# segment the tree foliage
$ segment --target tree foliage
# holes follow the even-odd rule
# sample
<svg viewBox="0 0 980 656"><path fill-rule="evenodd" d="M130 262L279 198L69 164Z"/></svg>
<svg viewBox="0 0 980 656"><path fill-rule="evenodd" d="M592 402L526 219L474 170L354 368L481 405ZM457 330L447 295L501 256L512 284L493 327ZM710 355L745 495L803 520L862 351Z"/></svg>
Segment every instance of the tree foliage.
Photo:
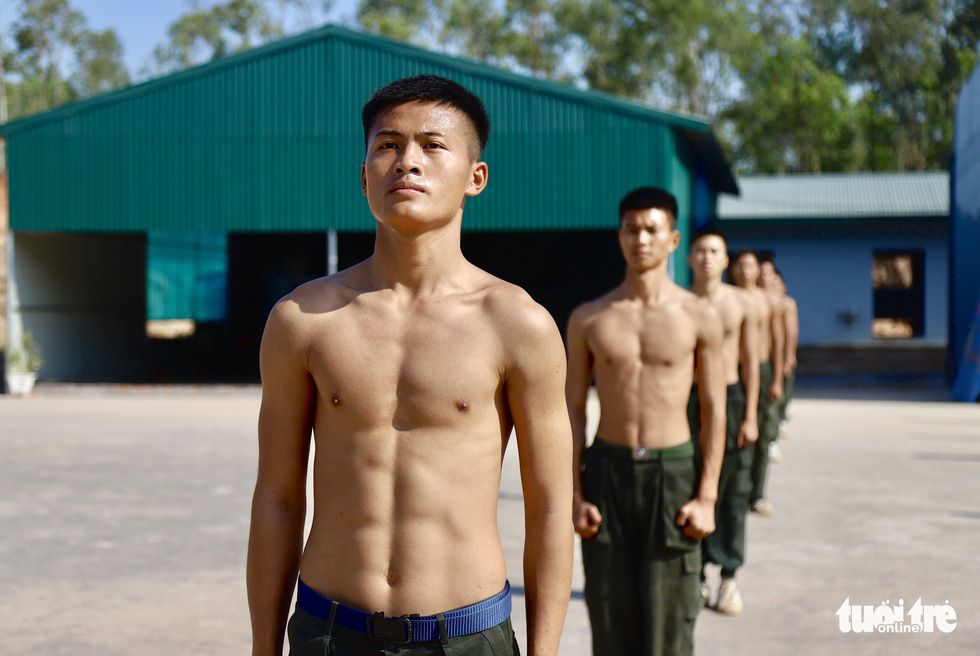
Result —
<svg viewBox="0 0 980 656"><path fill-rule="evenodd" d="M980 3L972 0L800 0L790 3L769 3L758 0L513 0L485 4L474 0L361 0L358 18L364 30L547 78L564 80L664 108L703 115L718 122L738 169L751 172L826 171L945 168L950 160L955 96L977 61L980 32Z"/></svg>
<svg viewBox="0 0 980 656"><path fill-rule="evenodd" d="M110 29L100 32L91 31L84 16L70 6L68 0L22 0L10 30L12 38L0 40L0 55L3 59L2 76L7 117L12 119L127 84L129 77L122 62L122 48L116 33Z"/></svg>
<svg viewBox="0 0 980 656"><path fill-rule="evenodd" d="M358 0L355 21L362 30L528 74L622 96L666 109L703 115L716 123L738 171L763 173L946 168L952 151L952 120L957 94L978 61L980 49L980 3L975 0L798 0L780 3L751 0ZM6 98L11 119L129 83L119 40L114 31L93 32L68 0L20 0L10 32L0 36L0 75L6 74ZM144 75L159 75L209 61L312 26L333 6L333 0L192 0L188 10L169 26L167 43L159 44Z"/></svg>

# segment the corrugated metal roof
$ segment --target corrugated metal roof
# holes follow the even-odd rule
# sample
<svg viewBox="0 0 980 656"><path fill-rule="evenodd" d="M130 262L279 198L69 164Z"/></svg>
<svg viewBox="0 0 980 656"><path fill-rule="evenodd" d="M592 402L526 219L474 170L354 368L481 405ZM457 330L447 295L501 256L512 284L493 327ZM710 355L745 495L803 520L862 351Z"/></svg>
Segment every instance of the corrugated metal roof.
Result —
<svg viewBox="0 0 980 656"><path fill-rule="evenodd" d="M719 198L718 220L770 219L775 220L855 218L883 218L945 216L949 214L950 180L947 171L929 171L925 172L899 172L839 174L794 174L767 176L744 176L739 178L741 193L740 197L723 196Z"/></svg>
<svg viewBox="0 0 980 656"><path fill-rule="evenodd" d="M104 231L200 230L274 232L327 230L370 231L375 227L360 190L358 164L364 159L360 107L375 89L396 78L421 73L438 73L462 83L486 101L494 126L485 158L491 167L491 182L486 192L467 204L466 225L471 230L538 230L607 228L615 226L615 208L621 194L633 187L650 183L675 189L683 213L691 211L691 181L698 175L710 180L715 190L737 192L736 183L706 120L653 109L613 97L527 77L329 25L318 30L0 127L7 136L10 177L10 225L13 230Z"/></svg>

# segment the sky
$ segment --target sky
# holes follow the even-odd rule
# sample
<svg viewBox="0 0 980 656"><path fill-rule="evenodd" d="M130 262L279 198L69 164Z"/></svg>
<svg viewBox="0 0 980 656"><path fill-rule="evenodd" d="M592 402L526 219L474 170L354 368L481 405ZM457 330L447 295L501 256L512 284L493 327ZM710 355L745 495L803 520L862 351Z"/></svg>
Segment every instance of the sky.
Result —
<svg viewBox="0 0 980 656"><path fill-rule="evenodd" d="M97 31L113 28L123 44L126 66L132 76L140 77L139 72L149 63L153 49L168 40L167 33L169 25L193 6L189 0L68 0L70 6L85 16L89 29ZM319 9L321 2L311 2L317 9L313 17L313 29L328 22L350 23L354 16L356 0L334 0L333 9L327 14ZM9 26L16 17L18 0L0 0L0 25L5 41L9 38ZM301 18L297 16L287 16L286 22L287 28L300 24ZM217 4L217 0L201 0L199 4L206 6Z"/></svg>

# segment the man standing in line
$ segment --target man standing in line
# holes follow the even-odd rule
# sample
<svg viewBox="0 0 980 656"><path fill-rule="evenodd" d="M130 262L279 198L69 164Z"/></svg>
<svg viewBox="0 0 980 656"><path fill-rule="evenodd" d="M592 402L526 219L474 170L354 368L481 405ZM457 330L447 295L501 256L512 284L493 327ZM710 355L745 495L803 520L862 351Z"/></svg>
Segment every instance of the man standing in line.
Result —
<svg viewBox="0 0 980 656"><path fill-rule="evenodd" d="M489 170L481 158L490 128L481 100L456 83L431 75L394 81L376 92L361 111L367 149L361 172L362 190L377 221L374 255L350 269L302 285L279 302L269 316L261 347L262 399L259 420L259 468L253 501L247 577L255 656L280 656L291 596L299 578L297 608L287 624L291 654L513 654L518 650L510 622L510 592L496 518L502 460L512 427L516 430L525 504L526 530L524 579L529 654L556 656L569 597L572 559L570 427L563 399L565 360L560 334L549 313L520 289L479 270L463 258L459 243L464 201L483 192ZM311 431L315 442L313 524L304 549L302 544Z"/></svg>
<svg viewBox="0 0 980 656"><path fill-rule="evenodd" d="M758 286L760 269L758 257L752 251L745 251L736 255L729 271L730 277L735 285L749 292L756 303L759 331L760 387L758 412L759 426L759 437L754 448L751 471L752 487L750 495L750 510L767 517L774 515L774 506L765 495L769 461L769 444L776 438L778 431L778 418L776 414L776 403L783 393L783 366L785 331L782 305Z"/></svg>
<svg viewBox="0 0 980 656"><path fill-rule="evenodd" d="M751 488L750 472L754 445L758 437L757 411L759 391L758 327L755 304L749 293L721 280L728 265L726 240L719 232L704 229L692 239L688 261L693 277L692 291L711 302L721 315L724 329L723 353L726 389L726 440L715 513L716 531L702 540L702 565L713 563L721 566L721 580L715 610L735 616L741 613L744 605L735 580L737 569L745 563L745 524ZM689 411L692 432L696 432L699 426L700 406L695 386ZM708 592L705 586L701 591L707 604Z"/></svg>
<svg viewBox="0 0 980 656"><path fill-rule="evenodd" d="M760 284L768 291L781 301L784 311L785 340L784 371L784 392L778 403L779 430L777 436L782 437L788 434L787 421L787 414L788 406L792 398L797 362L797 350L799 338L799 321L798 306L795 300L787 294L785 280L772 259L762 261L760 265ZM778 442L774 441L776 457L775 463L781 461L782 455L778 449Z"/></svg>
<svg viewBox="0 0 980 656"><path fill-rule="evenodd" d="M567 331L568 371L566 394L574 441L574 525L582 540L586 599L593 631L593 653L598 656L651 655L693 655L693 627L701 605L699 540L714 531L714 509L724 445L724 370L722 357L723 327L718 311L708 302L670 281L667 256L679 246L676 199L661 188L644 187L627 194L620 203L619 242L627 265L624 282L604 296L580 306L571 314ZM700 478L686 411L696 364L702 415ZM597 436L586 450L586 403L593 376L601 408Z"/></svg>

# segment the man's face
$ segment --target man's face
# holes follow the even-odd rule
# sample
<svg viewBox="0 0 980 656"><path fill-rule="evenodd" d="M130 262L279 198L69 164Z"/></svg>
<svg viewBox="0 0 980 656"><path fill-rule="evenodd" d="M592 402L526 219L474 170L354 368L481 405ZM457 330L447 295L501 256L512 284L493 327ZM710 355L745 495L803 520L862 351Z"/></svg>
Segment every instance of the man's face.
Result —
<svg viewBox="0 0 980 656"><path fill-rule="evenodd" d="M777 284L776 286L777 279L774 264L768 261L759 264L759 285L769 291L777 291Z"/></svg>
<svg viewBox="0 0 980 656"><path fill-rule="evenodd" d="M729 262L726 245L724 239L717 235L705 235L698 239L692 246L688 258L688 263L696 280L720 280Z"/></svg>
<svg viewBox="0 0 980 656"><path fill-rule="evenodd" d="M759 266L758 261L752 253L747 253L742 255L737 259L733 268L733 272L735 279L735 284L741 287L747 287L756 284L759 276Z"/></svg>
<svg viewBox="0 0 980 656"><path fill-rule="evenodd" d="M664 210L649 208L650 209L630 210L624 214L619 232L619 241L626 262L633 269L644 271L658 266L679 246L680 233L672 228L670 216Z"/></svg>
<svg viewBox="0 0 980 656"><path fill-rule="evenodd" d="M478 195L487 183L486 163L474 161L472 143L476 138L474 129L465 114L450 106L427 102L410 102L391 107L380 113L370 128L366 158L361 171L362 190L377 221L396 229L413 232L448 223L461 213L465 197Z"/></svg>

